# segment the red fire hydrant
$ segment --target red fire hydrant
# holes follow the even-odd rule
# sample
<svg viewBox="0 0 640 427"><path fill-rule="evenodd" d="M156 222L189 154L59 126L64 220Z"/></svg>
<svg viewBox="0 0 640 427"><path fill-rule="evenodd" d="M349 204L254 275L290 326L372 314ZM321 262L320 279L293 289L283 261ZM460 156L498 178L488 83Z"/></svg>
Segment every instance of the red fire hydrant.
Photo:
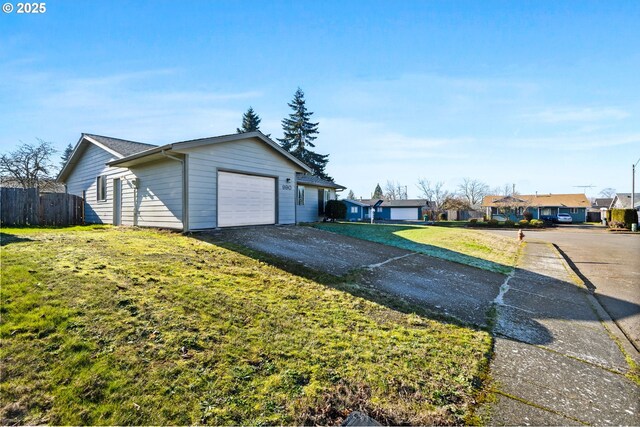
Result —
<svg viewBox="0 0 640 427"><path fill-rule="evenodd" d="M524 238L525 236L522 230L523 229L520 229L517 236L518 236L518 240L521 242Z"/></svg>

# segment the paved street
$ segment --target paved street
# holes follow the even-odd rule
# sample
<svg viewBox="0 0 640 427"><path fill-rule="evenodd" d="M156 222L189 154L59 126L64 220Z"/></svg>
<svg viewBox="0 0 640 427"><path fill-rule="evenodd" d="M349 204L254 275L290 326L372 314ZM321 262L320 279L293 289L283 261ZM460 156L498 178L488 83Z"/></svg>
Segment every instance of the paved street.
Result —
<svg viewBox="0 0 640 427"><path fill-rule="evenodd" d="M640 349L640 235L622 234L614 234L598 227L562 226L555 229L542 231L526 231L526 239L538 239L556 244L571 261L585 280L595 287L595 296L637 349ZM492 230L493 233L515 236L515 231Z"/></svg>

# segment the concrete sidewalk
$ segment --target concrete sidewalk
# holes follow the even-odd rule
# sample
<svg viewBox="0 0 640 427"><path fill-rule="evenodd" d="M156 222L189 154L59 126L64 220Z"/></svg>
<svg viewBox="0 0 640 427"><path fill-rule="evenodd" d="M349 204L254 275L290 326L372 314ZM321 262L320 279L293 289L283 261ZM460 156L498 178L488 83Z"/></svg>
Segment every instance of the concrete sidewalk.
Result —
<svg viewBox="0 0 640 427"><path fill-rule="evenodd" d="M500 295L496 298L497 308L495 353L491 368L495 401L480 410L494 425L556 425L604 424L640 425L640 388L624 376L629 368L621 347L633 352L633 347L616 338L611 322L607 325L606 315L554 247L550 243L531 241L525 244L515 272L502 286Z"/></svg>

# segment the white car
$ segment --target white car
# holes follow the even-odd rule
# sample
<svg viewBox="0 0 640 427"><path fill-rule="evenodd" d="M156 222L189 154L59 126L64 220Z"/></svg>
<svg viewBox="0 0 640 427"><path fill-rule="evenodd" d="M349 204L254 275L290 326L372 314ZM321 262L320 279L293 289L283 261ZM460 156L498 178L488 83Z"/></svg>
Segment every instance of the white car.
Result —
<svg viewBox="0 0 640 427"><path fill-rule="evenodd" d="M560 223L566 223L571 224L572 222L572 218L570 214L564 213L559 213L557 216L557 222Z"/></svg>

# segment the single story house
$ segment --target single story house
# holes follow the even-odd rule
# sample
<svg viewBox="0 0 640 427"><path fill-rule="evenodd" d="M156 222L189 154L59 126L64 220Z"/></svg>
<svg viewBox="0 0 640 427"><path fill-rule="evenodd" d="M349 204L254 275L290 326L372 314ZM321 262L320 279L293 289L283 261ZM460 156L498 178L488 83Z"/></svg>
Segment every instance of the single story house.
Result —
<svg viewBox="0 0 640 427"><path fill-rule="evenodd" d="M68 193L82 196L85 201L85 222L92 223L156 227L189 231L236 226L311 222L322 219L326 200L336 199L336 191L345 188L334 183L311 176L311 169L261 132L257 131L171 143L161 146L83 133L57 179L65 185Z"/></svg>
<svg viewBox="0 0 640 427"><path fill-rule="evenodd" d="M587 209L587 221L592 222L600 222L604 218L606 218L606 212L609 208L613 199L611 198L595 198L592 202L591 207Z"/></svg>
<svg viewBox="0 0 640 427"><path fill-rule="evenodd" d="M630 209L632 202L631 193L616 193L610 204L610 209ZM635 206L634 206L636 210L640 210L640 193L635 193L633 202Z"/></svg>
<svg viewBox="0 0 640 427"><path fill-rule="evenodd" d="M371 219L371 213L374 209L374 219L379 220L422 220L423 208L428 208L429 204L428 200L422 199L388 200L384 200L377 207L373 207L380 199L371 199L351 200L347 199L342 201L347 205L347 215L346 219L350 221L363 221Z"/></svg>
<svg viewBox="0 0 640 427"><path fill-rule="evenodd" d="M487 217L497 214L503 214L508 216L510 220L517 221L524 218L524 212L527 211L532 214L533 219L539 219L543 216L556 216L560 213L567 213L571 215L574 223L578 223L585 222L587 209L592 205L584 194L537 194L533 195L520 195L510 196L488 195L483 198L482 207L485 209Z"/></svg>

